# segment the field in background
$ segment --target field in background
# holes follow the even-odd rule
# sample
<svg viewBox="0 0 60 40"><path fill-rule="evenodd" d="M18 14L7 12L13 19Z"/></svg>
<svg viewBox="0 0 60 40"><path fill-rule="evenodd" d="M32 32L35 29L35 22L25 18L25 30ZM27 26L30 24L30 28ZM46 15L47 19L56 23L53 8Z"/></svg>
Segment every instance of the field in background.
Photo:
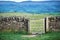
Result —
<svg viewBox="0 0 60 40"><path fill-rule="evenodd" d="M22 16L27 17L32 19L35 18L35 19L38 18L42 18L50 16L60 16L60 13L55 14L57 13L53 14L45 13L46 14L42 13L41 14L37 14L25 13L0 13L0 16L6 17L13 16Z"/></svg>

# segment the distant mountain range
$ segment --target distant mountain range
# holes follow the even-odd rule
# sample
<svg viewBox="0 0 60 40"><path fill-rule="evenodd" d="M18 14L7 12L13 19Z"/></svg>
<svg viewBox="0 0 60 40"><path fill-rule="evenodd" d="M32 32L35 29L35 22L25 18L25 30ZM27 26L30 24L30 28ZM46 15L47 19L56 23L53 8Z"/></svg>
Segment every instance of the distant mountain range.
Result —
<svg viewBox="0 0 60 40"><path fill-rule="evenodd" d="M60 12L60 1L38 1L40 2L36 1L38 2L34 1L30 1L18 2L6 1L0 1L0 13L5 12L21 12L34 13L45 13L56 12Z"/></svg>

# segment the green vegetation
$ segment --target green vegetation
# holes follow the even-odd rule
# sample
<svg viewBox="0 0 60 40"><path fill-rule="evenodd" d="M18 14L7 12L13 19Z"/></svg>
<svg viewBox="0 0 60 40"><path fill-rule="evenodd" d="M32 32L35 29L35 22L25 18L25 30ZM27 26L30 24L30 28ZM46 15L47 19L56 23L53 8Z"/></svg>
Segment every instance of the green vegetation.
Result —
<svg viewBox="0 0 60 40"><path fill-rule="evenodd" d="M21 37L22 35L22 33L20 32L15 33L17 32L0 32L0 40L60 40L60 32L49 32L45 34L39 35L38 35L35 37L29 38L25 37ZM43 25L42 26L43 22L42 20L38 21L34 20L37 19L42 19L49 16L60 16L60 15L56 15L48 14L34 14L22 13L0 13L0 16L6 17L9 16L23 16L27 18L29 18L30 22L31 21L37 22L33 25L32 26L33 22L31 23L31 30L33 28L37 28L35 27L38 26L37 29L34 29L30 31L36 31L37 30L38 32L39 28L38 30L39 26L41 26L40 29ZM40 25L39 23L40 21ZM37 23L39 24L36 24ZM37 26L35 26L35 25L36 25Z"/></svg>
<svg viewBox="0 0 60 40"><path fill-rule="evenodd" d="M20 37L23 35L19 34L14 33L16 34L12 33L5 33L5 34L0 32L0 40L60 40L60 32L49 32L45 34L39 35L38 35L35 37Z"/></svg>
<svg viewBox="0 0 60 40"><path fill-rule="evenodd" d="M42 19L38 19L34 20L30 20L30 31L31 33L35 32L36 33L41 32L39 33L44 33L44 29L45 31L44 26L44 20Z"/></svg>
<svg viewBox="0 0 60 40"><path fill-rule="evenodd" d="M10 32L12 33L8 32L0 32L0 40L20 40L21 36L21 34L17 34Z"/></svg>

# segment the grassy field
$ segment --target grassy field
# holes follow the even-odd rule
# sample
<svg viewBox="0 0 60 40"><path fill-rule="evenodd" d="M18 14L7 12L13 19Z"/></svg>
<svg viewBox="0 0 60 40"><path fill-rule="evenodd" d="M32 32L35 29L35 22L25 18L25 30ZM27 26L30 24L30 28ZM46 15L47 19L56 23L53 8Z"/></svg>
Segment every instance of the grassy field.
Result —
<svg viewBox="0 0 60 40"><path fill-rule="evenodd" d="M0 32L0 40L60 40L60 32L48 32L48 33L42 35L38 35L36 37L28 38L27 37L25 38L25 37L21 37L23 35L19 33ZM35 19L42 19L49 16L60 16L60 15L49 15L49 14L28 14L28 13L0 13L0 16L3 16L3 17L8 17L8 16L22 16L23 17L23 16L27 18L31 21L30 26L31 26L31 33L32 31L36 31L36 30L39 31L39 29L38 28L41 28L43 25L42 24L43 24L43 21L42 20L39 21L39 20L35 20ZM32 25L33 24L33 21L36 22L34 25ZM38 26L37 29L33 29L33 28L36 28L36 26ZM39 23L39 22L41 22ZM37 24L36 23L37 23ZM33 29L33 30L32 29Z"/></svg>
<svg viewBox="0 0 60 40"><path fill-rule="evenodd" d="M35 37L20 37L23 35L20 34L18 34L14 33L16 34L12 33L7 33L3 34L5 33L0 33L0 40L60 40L60 32L48 32L48 33L40 35L38 35Z"/></svg>

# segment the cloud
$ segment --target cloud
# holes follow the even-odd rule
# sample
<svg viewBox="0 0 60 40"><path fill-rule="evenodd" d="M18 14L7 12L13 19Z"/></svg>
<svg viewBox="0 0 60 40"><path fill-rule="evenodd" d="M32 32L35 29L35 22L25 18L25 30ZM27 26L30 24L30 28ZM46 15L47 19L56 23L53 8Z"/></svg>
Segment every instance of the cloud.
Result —
<svg viewBox="0 0 60 40"><path fill-rule="evenodd" d="M34 1L60 1L60 0L31 0Z"/></svg>
<svg viewBox="0 0 60 40"><path fill-rule="evenodd" d="M28 0L11 0L14 1L19 2L26 1Z"/></svg>
<svg viewBox="0 0 60 40"><path fill-rule="evenodd" d="M0 0L1 1L13 1L17 2L28 1L60 1L60 0Z"/></svg>
<svg viewBox="0 0 60 40"><path fill-rule="evenodd" d="M48 0L31 0L34 1L50 1Z"/></svg>
<svg viewBox="0 0 60 40"><path fill-rule="evenodd" d="M1 1L13 1L18 2L27 1L29 0L0 0Z"/></svg>

